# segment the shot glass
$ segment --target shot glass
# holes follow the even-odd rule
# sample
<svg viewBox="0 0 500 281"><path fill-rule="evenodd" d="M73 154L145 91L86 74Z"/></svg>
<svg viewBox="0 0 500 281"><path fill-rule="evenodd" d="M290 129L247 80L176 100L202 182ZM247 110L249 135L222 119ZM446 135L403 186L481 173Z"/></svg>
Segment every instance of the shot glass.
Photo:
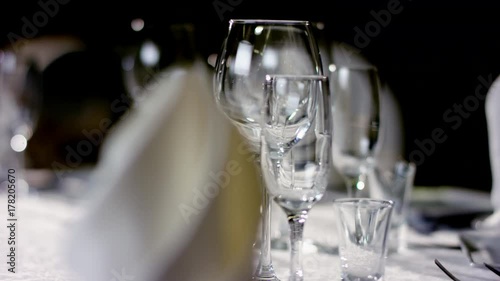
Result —
<svg viewBox="0 0 500 281"><path fill-rule="evenodd" d="M367 198L345 198L335 200L333 204L335 212L339 237L339 249L341 280L346 281L371 281L382 280L385 272L385 265L387 254L387 240L393 206L393 202L389 200L383 200Z"/></svg>
<svg viewBox="0 0 500 281"><path fill-rule="evenodd" d="M414 179L416 171L416 167L414 163L408 162L404 160L399 160L390 169L379 167L374 168L369 176L369 197L375 199L381 199L390 200L394 202L390 229L388 241L388 248L389 254L399 252L407 248L407 233L408 229L407 220L409 205L414 184Z"/></svg>

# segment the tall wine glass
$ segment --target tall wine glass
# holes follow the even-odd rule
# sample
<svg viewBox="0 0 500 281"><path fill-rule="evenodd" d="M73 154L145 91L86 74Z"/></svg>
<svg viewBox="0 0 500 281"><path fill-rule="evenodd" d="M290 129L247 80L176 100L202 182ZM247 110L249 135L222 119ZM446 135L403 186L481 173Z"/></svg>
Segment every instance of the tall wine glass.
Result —
<svg viewBox="0 0 500 281"><path fill-rule="evenodd" d="M363 190L366 190L368 172L373 168L375 151L379 142L379 124L380 116L379 97L380 85L377 68L370 66L337 66L331 74L333 110L333 127L335 131L332 148L333 164L344 178L347 186L348 197L358 197L364 195Z"/></svg>
<svg viewBox="0 0 500 281"><path fill-rule="evenodd" d="M267 99L263 114L261 158L262 170L268 191L273 197L275 202L283 209L287 216L290 229L291 261L289 281L303 281L302 255L303 231L309 210L323 197L326 190L329 170L329 161L331 156L330 117L330 107L327 77L316 75L303 76L283 75L267 76L266 85Z"/></svg>
<svg viewBox="0 0 500 281"><path fill-rule="evenodd" d="M216 102L219 108L237 128L247 141L251 150L255 154L256 164L260 168L261 126L261 111L264 100L263 86L266 74L286 74L305 75L322 74L322 66L317 45L313 36L312 27L308 21L267 20L243 19L234 19L229 21L229 28L216 62L216 72L214 78L214 93ZM278 280L273 269L271 257L270 231L271 213L271 201L264 187L262 190L262 216L261 239L259 262L253 278L259 280Z"/></svg>

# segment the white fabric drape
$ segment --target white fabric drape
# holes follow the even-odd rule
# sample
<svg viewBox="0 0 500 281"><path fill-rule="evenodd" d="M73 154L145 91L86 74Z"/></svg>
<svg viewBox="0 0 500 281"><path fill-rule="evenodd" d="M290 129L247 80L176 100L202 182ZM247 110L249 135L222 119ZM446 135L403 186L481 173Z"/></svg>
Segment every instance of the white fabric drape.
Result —
<svg viewBox="0 0 500 281"><path fill-rule="evenodd" d="M172 66L158 76L154 84L148 87L145 98L137 103L113 129L103 145L99 163L91 178L89 187L93 189L84 208L86 213L72 232L68 253L72 266L88 281L109 281L121 274L134 280L152 281L165 280L228 280L248 273L250 257L248 247L228 252L229 239L222 241L227 235L225 225L237 220L245 222L245 230L252 235L256 227L256 204L243 206L238 210L223 210L234 215L227 218L220 214L229 191L236 195L229 200L238 201L242 195L253 196L252 190L244 190L238 193L230 185L237 182L235 178L250 171L240 162L229 162L232 135L231 126L217 110L211 96L211 75L201 63L193 66ZM241 235L240 241L251 246L250 236ZM224 254L233 260L227 263Z"/></svg>

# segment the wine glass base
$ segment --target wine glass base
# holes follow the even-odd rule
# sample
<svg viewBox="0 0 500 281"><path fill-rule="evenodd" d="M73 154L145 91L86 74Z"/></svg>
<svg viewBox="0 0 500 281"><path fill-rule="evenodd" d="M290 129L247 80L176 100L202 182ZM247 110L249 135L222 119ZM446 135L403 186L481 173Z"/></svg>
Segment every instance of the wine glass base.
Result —
<svg viewBox="0 0 500 281"><path fill-rule="evenodd" d="M281 280L276 277L277 276L269 277L257 277L253 276L251 280L262 281L279 281Z"/></svg>
<svg viewBox="0 0 500 281"><path fill-rule="evenodd" d="M259 266L254 274L251 279L251 280L264 281L281 281L277 277L275 273L274 269L272 265L268 266Z"/></svg>

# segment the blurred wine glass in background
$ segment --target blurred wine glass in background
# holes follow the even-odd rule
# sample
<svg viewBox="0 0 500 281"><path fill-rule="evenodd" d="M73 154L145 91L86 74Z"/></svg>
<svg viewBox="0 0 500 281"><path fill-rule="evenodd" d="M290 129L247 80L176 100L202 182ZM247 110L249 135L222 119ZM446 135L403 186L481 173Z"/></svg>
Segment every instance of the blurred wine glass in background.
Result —
<svg viewBox="0 0 500 281"><path fill-rule="evenodd" d="M118 60L101 43L97 46L89 44L79 36L63 33L47 35L43 34L17 45L2 50L0 61L0 77L2 116L2 138L8 138L8 142L2 141L2 165L9 169L17 167L20 178L22 169L31 191L57 189L64 181L74 179L77 173L91 167L96 163L100 146L107 132L127 107L120 97L124 92Z"/></svg>
<svg viewBox="0 0 500 281"><path fill-rule="evenodd" d="M193 23L173 23L166 26L149 26L143 18L136 18L130 21L130 30L131 32L130 41L118 45L115 50L121 59L122 74L126 89L133 102L140 102L147 95L148 89L154 85L157 80L157 75L169 66L175 63L189 63L193 62L197 53L195 46L195 27Z"/></svg>
<svg viewBox="0 0 500 281"><path fill-rule="evenodd" d="M39 116L42 96L41 85L41 73L33 61L27 60L20 54L10 49L2 49L0 53L0 127L1 133L0 156L0 170L1 174L0 178L3 182L7 176L7 170L14 170L18 179L17 182L18 191L27 190L27 186L24 176L24 169L29 163L29 158L26 157L26 149L35 129Z"/></svg>
<svg viewBox="0 0 500 281"><path fill-rule="evenodd" d="M333 87L333 128L334 132L332 150L333 156L332 160L334 165L345 179L348 197L360 197L366 190L368 172L374 167L375 157L379 136L380 111L379 98L380 85L377 68L370 66L338 66L331 74Z"/></svg>

